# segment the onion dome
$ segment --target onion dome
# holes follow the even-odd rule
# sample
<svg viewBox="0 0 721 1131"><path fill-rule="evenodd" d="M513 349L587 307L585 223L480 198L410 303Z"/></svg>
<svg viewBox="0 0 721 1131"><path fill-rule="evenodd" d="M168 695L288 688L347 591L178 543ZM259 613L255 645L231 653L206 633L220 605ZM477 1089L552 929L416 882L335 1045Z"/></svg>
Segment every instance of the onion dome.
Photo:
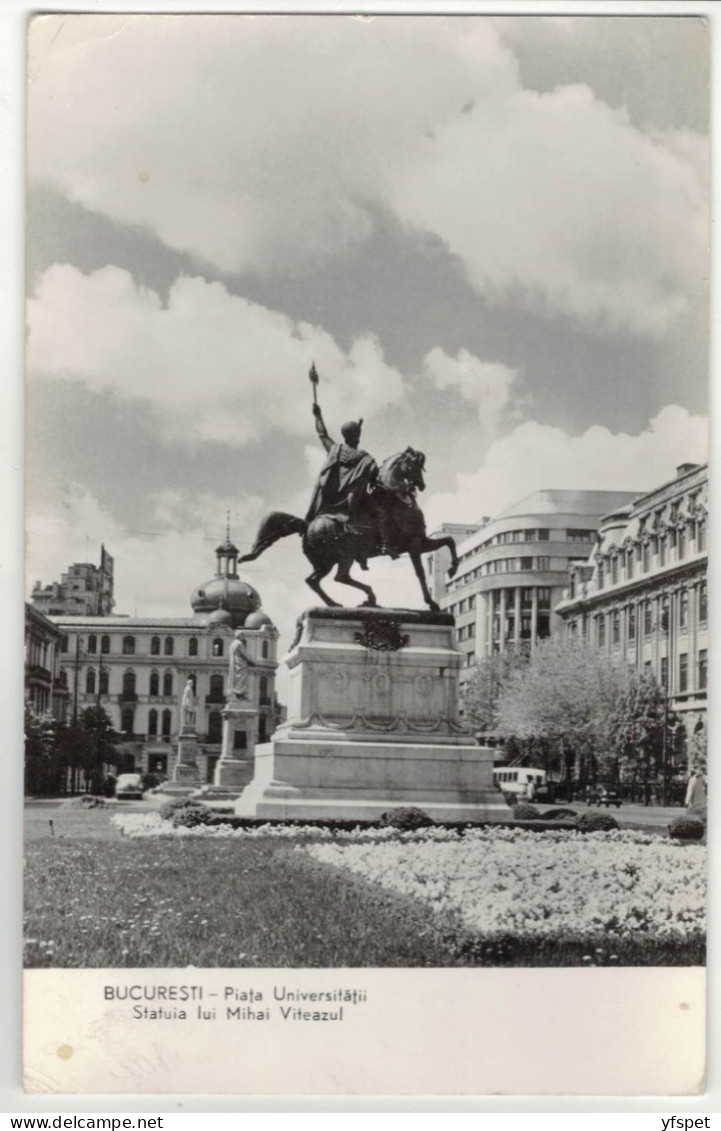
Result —
<svg viewBox="0 0 721 1131"><path fill-rule="evenodd" d="M261 629L265 627L273 627L271 618L260 608L253 612L246 618L245 627L249 629Z"/></svg>

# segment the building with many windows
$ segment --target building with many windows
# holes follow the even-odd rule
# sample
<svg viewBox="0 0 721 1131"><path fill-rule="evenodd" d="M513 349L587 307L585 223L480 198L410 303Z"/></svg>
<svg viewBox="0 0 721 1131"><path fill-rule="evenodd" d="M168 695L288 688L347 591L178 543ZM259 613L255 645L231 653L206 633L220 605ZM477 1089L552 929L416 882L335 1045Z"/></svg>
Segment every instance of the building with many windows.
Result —
<svg viewBox="0 0 721 1131"><path fill-rule="evenodd" d="M428 556L426 566L430 579L437 579L433 595L442 608L455 616L458 645L465 656L460 682L467 680L478 659L512 648L531 644L550 635L559 623L555 608L567 587L569 563L586 561L602 516L610 509L629 504L635 496L626 492L543 490L530 494L492 520L486 520L458 544L459 567L453 580L446 577L451 555L445 548Z"/></svg>
<svg viewBox="0 0 721 1131"><path fill-rule="evenodd" d="M229 647L235 630L242 628L246 642L245 649L253 663L249 673L249 700L257 709L253 733L236 730L236 748L245 749L265 741L276 727L275 682L278 633L262 609L258 592L238 577L236 548L228 538L217 550L216 576L194 590L191 597L192 615L180 618L112 616L54 616L53 621L63 635L61 661L69 689L70 713L74 718L88 706L99 704L108 712L129 769L171 776L175 764L180 723L180 700L188 677L192 679L197 700L197 723L201 776L210 783L222 747L222 709L225 705Z"/></svg>
<svg viewBox="0 0 721 1131"><path fill-rule="evenodd" d="M88 562L74 563L61 576L61 581L45 586L38 580L35 584L31 596L31 602L34 608L50 616L106 616L112 613L114 606L114 560L101 545L100 566Z"/></svg>
<svg viewBox="0 0 721 1131"><path fill-rule="evenodd" d="M50 714L59 721L63 721L67 714L68 692L66 677L60 663L63 634L61 630L43 614L26 602L25 607L25 654L24 673L25 693L34 711L40 714Z"/></svg>
<svg viewBox="0 0 721 1131"><path fill-rule="evenodd" d="M708 466L685 463L678 468L676 478L606 515L600 523L597 540L587 561L572 564L566 591L555 612L570 631L579 633L596 646L623 657L637 669L652 672L666 692L670 707L683 718L689 734L706 713L708 653L707 629L708 609L707 586L707 508Z"/></svg>

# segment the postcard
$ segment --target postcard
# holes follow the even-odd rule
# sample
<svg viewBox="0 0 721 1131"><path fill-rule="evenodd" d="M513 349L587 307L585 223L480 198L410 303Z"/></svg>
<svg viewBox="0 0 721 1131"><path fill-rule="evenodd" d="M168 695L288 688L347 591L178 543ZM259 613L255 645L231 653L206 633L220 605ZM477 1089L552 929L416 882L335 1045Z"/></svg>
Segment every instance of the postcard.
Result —
<svg viewBox="0 0 721 1131"><path fill-rule="evenodd" d="M26 1092L37 1095L697 1096L704 1090L708 647L709 163L708 24L698 16L52 13L28 21L26 470L24 1075Z"/></svg>

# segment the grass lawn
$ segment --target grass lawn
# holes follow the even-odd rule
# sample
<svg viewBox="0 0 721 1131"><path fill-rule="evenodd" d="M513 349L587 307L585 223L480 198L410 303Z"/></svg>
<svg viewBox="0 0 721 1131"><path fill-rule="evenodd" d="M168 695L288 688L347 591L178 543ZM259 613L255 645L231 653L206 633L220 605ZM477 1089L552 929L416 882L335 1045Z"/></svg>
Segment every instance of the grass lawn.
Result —
<svg viewBox="0 0 721 1131"><path fill-rule="evenodd" d="M638 965L696 965L704 963L704 944L699 938L679 941L646 937L622 939L575 937L535 940L511 935L487 941L461 926L460 916L435 914L423 900L392 890L341 867L314 858L304 850L302 840L191 838L130 839L109 821L115 807L86 810L65 804L56 808L32 807L26 811L26 964L31 967L396 967Z"/></svg>

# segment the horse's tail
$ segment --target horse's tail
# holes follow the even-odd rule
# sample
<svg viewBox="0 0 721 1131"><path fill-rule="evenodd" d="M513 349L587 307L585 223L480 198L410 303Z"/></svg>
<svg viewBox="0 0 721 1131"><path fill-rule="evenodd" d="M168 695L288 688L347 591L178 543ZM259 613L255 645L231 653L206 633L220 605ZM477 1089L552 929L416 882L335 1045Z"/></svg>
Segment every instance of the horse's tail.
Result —
<svg viewBox="0 0 721 1131"><path fill-rule="evenodd" d="M260 525L255 542L250 552L238 558L239 563L255 560L266 550L276 542L291 534L305 534L307 527L307 521L283 512L272 512L263 519Z"/></svg>

